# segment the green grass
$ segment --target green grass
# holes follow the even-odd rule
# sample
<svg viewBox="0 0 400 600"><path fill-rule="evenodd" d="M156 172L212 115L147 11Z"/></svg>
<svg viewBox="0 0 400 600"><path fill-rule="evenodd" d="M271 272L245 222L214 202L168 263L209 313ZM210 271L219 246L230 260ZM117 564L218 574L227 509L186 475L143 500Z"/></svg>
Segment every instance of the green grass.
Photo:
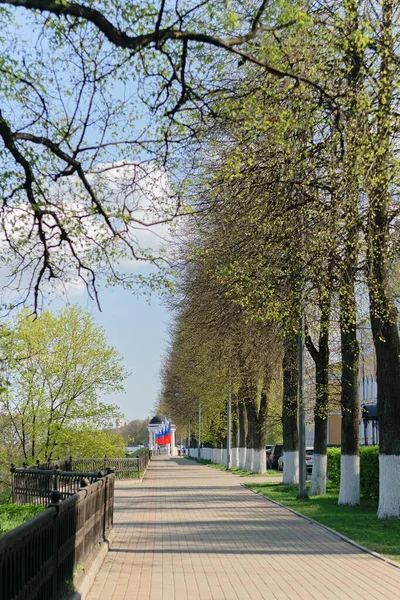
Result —
<svg viewBox="0 0 400 600"><path fill-rule="evenodd" d="M245 486L278 502L339 532L360 544L393 560L400 561L400 519L386 520L378 520L376 516L377 508L377 501L370 499L361 499L361 505L356 507L337 506L338 488L328 488L327 494L321 497L312 497L308 500L296 500L298 487L273 483L252 483Z"/></svg>
<svg viewBox="0 0 400 600"><path fill-rule="evenodd" d="M213 463L207 459L201 459L199 460L193 457L184 457L194 461L222 471L229 472L233 474L238 475L242 477L254 476L255 477L275 477L283 474L281 472L273 470L268 470L265 474L255 473L251 471L247 471L234 467L228 470L224 465Z"/></svg>
<svg viewBox="0 0 400 600"><path fill-rule="evenodd" d="M11 502L12 498L12 496L11 489L8 490L0 493L0 505L4 504L8 504Z"/></svg>
<svg viewBox="0 0 400 600"><path fill-rule="evenodd" d="M44 506L39 506L23 505L21 506L13 504L0 504L0 535L17 527L21 524L34 516L44 510Z"/></svg>

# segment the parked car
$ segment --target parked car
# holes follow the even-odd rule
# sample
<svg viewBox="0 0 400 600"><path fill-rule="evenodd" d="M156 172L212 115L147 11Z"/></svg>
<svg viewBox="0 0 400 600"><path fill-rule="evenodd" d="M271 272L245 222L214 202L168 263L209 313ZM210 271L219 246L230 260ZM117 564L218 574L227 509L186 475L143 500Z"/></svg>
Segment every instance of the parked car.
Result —
<svg viewBox="0 0 400 600"><path fill-rule="evenodd" d="M308 473L312 473L313 463L313 455L314 449L312 448L306 448L306 458L305 456L306 464L306 468Z"/></svg>
<svg viewBox="0 0 400 600"><path fill-rule="evenodd" d="M313 459L313 455L314 449L311 447L307 447L306 450L306 455L305 459L306 463L306 469L308 473L312 473ZM278 470L283 471L284 463L284 454L282 453L278 460L278 467L277 465Z"/></svg>
<svg viewBox="0 0 400 600"><path fill-rule="evenodd" d="M270 468L270 456L271 448L274 446L270 445L266 445L266 461L267 469Z"/></svg>
<svg viewBox="0 0 400 600"><path fill-rule="evenodd" d="M278 461L283 452L283 444L276 444L271 447L269 465L266 466L271 469L278 469Z"/></svg>

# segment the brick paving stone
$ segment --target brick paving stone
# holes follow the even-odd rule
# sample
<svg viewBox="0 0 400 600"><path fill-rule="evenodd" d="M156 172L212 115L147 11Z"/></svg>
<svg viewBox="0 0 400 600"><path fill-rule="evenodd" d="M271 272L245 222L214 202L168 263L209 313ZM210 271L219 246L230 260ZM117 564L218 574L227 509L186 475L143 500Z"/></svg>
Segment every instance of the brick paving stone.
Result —
<svg viewBox="0 0 400 600"><path fill-rule="evenodd" d="M116 483L115 510L114 517L116 534L111 548L86 600L353 600L400 600L400 569L356 548L328 531L255 494L241 486L236 476L218 471L182 458L157 457L152 460L142 485L128 481Z"/></svg>

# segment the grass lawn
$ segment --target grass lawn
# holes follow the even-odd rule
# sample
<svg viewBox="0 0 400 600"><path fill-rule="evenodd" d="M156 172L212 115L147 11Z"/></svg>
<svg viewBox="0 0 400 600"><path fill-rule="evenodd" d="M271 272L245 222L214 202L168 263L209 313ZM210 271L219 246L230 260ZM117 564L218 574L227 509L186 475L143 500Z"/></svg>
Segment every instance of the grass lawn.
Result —
<svg viewBox="0 0 400 600"><path fill-rule="evenodd" d="M46 507L40 506L22 505L22 506L11 504L0 504L0 535L12 529L13 529L42 511Z"/></svg>
<svg viewBox="0 0 400 600"><path fill-rule="evenodd" d="M0 535L10 530L15 528L37 514L46 508L42 506L20 505L11 504L11 491L0 493Z"/></svg>
<svg viewBox="0 0 400 600"><path fill-rule="evenodd" d="M265 474L255 473L251 471L246 471L242 470L237 467L234 467L228 470L224 465L213 463L209 460L201 459L199 460L193 457L184 457L189 459L216 469L238 475L242 477L254 476L255 477L264 477L268 476L272 477L281 476L282 472L274 470L268 470Z"/></svg>
<svg viewBox="0 0 400 600"><path fill-rule="evenodd" d="M296 500L298 486L290 486L274 483L256 483L246 484L249 488L278 502L339 532L366 547L396 561L400 561L400 519L384 520L378 520L376 516L377 508L377 501L369 499L361 499L361 505L356 507L337 506L338 489L328 487L327 494L321 497L312 497L308 500Z"/></svg>
<svg viewBox="0 0 400 600"><path fill-rule="evenodd" d="M267 470L267 472L263 474L257 473L251 471L247 471L237 468L239 467L234 467L228 470L226 468L224 465L210 463L208 466L224 471L244 477L252 476L253 477L267 477L265 476L275 477L283 474L279 471L271 470Z"/></svg>

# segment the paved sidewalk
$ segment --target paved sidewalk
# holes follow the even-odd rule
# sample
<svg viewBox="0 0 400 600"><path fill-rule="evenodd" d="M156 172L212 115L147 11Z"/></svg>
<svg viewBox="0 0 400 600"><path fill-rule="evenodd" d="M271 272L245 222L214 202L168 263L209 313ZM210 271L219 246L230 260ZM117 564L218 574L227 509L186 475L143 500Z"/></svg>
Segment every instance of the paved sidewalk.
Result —
<svg viewBox="0 0 400 600"><path fill-rule="evenodd" d="M111 549L88 596L88 600L255 600L260 599L345 600L394 600L400 598L400 569L361 551L320 527L305 520L240 486L241 478L181 458L158 457L152 460L143 483L135 486L127 482L117 482L115 516L116 535Z"/></svg>

